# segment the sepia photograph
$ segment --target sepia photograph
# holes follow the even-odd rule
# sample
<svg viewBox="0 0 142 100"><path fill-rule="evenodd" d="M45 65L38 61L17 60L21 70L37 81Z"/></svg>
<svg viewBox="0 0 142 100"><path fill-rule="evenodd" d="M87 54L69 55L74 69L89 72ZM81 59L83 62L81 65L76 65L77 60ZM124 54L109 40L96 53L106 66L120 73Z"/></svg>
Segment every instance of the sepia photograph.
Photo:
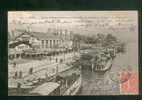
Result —
<svg viewBox="0 0 142 100"><path fill-rule="evenodd" d="M89 95L93 96L102 95L139 95L139 82L138 47L138 11L134 10L130 11L8 11L8 96L76 96L80 96Z"/></svg>

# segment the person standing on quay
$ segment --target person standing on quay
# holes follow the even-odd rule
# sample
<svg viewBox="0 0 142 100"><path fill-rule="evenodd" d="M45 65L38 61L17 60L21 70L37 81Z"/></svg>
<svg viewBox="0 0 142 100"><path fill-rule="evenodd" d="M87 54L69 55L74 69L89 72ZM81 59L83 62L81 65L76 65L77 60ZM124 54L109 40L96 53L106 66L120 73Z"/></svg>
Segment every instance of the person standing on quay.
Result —
<svg viewBox="0 0 142 100"><path fill-rule="evenodd" d="M29 70L29 74L32 74L33 73L33 69L32 66Z"/></svg>

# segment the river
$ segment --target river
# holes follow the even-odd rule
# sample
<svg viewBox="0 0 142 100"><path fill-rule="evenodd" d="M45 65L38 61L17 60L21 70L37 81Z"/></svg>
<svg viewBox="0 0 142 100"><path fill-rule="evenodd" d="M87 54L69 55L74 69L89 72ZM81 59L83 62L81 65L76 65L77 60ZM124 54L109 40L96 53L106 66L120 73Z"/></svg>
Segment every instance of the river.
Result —
<svg viewBox="0 0 142 100"><path fill-rule="evenodd" d="M137 72L138 70L138 45L137 47L136 43L128 43L126 47L126 53L121 54L117 54L117 55L112 64L112 65L111 69L103 73L95 72L93 72L89 70L82 70L82 88L79 94L77 95L119 95L120 93L120 83L116 81L112 80L112 77L116 76L119 72L124 71L129 71L129 70Z"/></svg>

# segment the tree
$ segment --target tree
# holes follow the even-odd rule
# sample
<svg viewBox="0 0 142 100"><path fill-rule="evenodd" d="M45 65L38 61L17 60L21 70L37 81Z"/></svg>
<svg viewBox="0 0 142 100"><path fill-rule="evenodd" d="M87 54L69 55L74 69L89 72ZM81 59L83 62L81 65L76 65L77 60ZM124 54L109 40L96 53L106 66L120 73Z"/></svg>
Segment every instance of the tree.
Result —
<svg viewBox="0 0 142 100"><path fill-rule="evenodd" d="M73 41L72 39L73 43L73 49L76 50L79 48L80 48L80 46L81 36L78 34L74 34L73 37Z"/></svg>
<svg viewBox="0 0 142 100"><path fill-rule="evenodd" d="M105 39L105 35L103 34L98 33L97 35L96 42L97 43L103 43Z"/></svg>
<svg viewBox="0 0 142 100"><path fill-rule="evenodd" d="M126 51L126 44L124 43L120 43L117 48L117 53L125 53Z"/></svg>
<svg viewBox="0 0 142 100"><path fill-rule="evenodd" d="M117 41L117 38L111 34L107 34L107 36L105 38L103 45L104 46L114 45Z"/></svg>
<svg viewBox="0 0 142 100"><path fill-rule="evenodd" d="M111 43L118 41L117 40L117 38L111 34L108 34L106 37L106 42Z"/></svg>

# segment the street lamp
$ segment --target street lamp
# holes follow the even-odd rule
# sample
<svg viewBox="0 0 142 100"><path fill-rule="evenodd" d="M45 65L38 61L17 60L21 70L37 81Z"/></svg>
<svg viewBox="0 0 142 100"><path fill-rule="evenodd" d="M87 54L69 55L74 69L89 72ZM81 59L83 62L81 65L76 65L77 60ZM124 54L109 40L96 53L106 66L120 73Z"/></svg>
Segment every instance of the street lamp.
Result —
<svg viewBox="0 0 142 100"><path fill-rule="evenodd" d="M64 63L65 61L65 52L64 53ZM65 46L64 45L64 49L65 51Z"/></svg>
<svg viewBox="0 0 142 100"><path fill-rule="evenodd" d="M58 76L58 71L59 73L58 67L59 67L57 63L56 70L56 76Z"/></svg>

